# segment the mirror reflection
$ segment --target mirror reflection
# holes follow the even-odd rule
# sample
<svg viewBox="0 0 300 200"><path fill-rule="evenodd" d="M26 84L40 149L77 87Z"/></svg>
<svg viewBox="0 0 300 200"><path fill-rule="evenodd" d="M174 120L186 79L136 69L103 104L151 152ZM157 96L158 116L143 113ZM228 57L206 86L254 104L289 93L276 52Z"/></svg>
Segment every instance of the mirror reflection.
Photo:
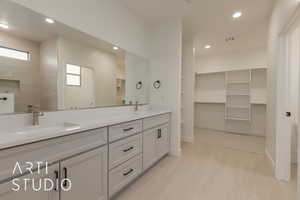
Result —
<svg viewBox="0 0 300 200"><path fill-rule="evenodd" d="M0 1L0 114L12 113L27 112L30 107L35 106L44 111L50 111L66 109L75 109L122 105L139 103L140 104L148 103L149 87L148 73L149 64L148 60L121 49L117 46L95 38L58 22L50 18L41 15L21 6L7 0Z"/></svg>

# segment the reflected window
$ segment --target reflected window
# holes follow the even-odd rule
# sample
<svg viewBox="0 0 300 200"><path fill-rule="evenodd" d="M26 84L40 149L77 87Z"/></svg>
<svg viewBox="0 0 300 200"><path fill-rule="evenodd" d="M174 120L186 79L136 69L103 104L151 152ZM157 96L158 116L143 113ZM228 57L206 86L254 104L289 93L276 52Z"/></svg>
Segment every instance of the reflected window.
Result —
<svg viewBox="0 0 300 200"><path fill-rule="evenodd" d="M66 67L66 85L71 86L80 86L81 84L81 67L76 65L67 64Z"/></svg>
<svg viewBox="0 0 300 200"><path fill-rule="evenodd" d="M25 61L29 61L30 59L30 53L28 52L18 50L5 47L0 47L0 56L9 58L21 60Z"/></svg>

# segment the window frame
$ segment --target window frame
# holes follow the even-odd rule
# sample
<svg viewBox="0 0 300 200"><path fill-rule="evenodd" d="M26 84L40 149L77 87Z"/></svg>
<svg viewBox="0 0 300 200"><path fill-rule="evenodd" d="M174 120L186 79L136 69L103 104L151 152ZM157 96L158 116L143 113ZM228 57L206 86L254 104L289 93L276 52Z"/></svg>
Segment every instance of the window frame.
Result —
<svg viewBox="0 0 300 200"><path fill-rule="evenodd" d="M12 48L5 46L0 45L0 48L8 50L17 51L15 52L25 53L27 55L27 59L26 60L17 58L16 57L12 57L4 56L0 55L0 57L11 59L22 61L28 62L31 61L31 53L28 51L21 50L14 48Z"/></svg>
<svg viewBox="0 0 300 200"><path fill-rule="evenodd" d="M82 67L79 65L68 63L65 65L65 85L71 87L81 87L82 85ZM74 85L68 84L67 75L75 76L79 77L79 85ZM80 70L79 74L73 73L68 73L67 70L68 65L71 65L76 66L80 68Z"/></svg>

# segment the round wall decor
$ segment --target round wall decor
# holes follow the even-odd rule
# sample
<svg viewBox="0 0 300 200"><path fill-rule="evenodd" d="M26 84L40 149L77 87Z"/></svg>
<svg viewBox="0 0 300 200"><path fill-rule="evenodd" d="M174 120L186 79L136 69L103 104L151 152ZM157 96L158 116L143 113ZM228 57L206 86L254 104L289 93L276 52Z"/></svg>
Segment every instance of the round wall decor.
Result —
<svg viewBox="0 0 300 200"><path fill-rule="evenodd" d="M161 86L161 82L162 81L158 80L154 82L153 85L153 86L155 89L159 89Z"/></svg>
<svg viewBox="0 0 300 200"><path fill-rule="evenodd" d="M142 81L139 81L136 85L136 89L138 89L138 90L142 88L143 84Z"/></svg>

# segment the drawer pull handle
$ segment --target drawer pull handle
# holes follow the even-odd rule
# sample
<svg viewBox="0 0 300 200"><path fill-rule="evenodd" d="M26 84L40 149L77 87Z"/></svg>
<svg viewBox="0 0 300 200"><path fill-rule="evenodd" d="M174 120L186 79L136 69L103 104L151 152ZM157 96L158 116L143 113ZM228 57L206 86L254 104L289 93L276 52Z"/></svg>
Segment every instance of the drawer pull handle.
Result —
<svg viewBox="0 0 300 200"><path fill-rule="evenodd" d="M135 148L133 146L127 149L124 149L123 152L125 152L125 153Z"/></svg>
<svg viewBox="0 0 300 200"><path fill-rule="evenodd" d="M132 127L128 128L122 130L125 132L127 132L134 129L135 128Z"/></svg>
<svg viewBox="0 0 300 200"><path fill-rule="evenodd" d="M54 190L57 191L58 189L58 183L59 185L58 181L59 177L59 172L58 171L54 171L55 175L55 185Z"/></svg>
<svg viewBox="0 0 300 200"><path fill-rule="evenodd" d="M159 140L162 136L162 130L160 129L158 129L157 137Z"/></svg>
<svg viewBox="0 0 300 200"><path fill-rule="evenodd" d="M63 168L64 174L64 180L65 178L63 185L65 187L67 187L68 183L67 179L68 177L68 172L66 167Z"/></svg>
<svg viewBox="0 0 300 200"><path fill-rule="evenodd" d="M4 98L0 98L0 100L5 101L9 99L6 97L2 97Z"/></svg>
<svg viewBox="0 0 300 200"><path fill-rule="evenodd" d="M133 169L131 169L127 172L123 173L123 176L126 176L130 174L135 170Z"/></svg>

